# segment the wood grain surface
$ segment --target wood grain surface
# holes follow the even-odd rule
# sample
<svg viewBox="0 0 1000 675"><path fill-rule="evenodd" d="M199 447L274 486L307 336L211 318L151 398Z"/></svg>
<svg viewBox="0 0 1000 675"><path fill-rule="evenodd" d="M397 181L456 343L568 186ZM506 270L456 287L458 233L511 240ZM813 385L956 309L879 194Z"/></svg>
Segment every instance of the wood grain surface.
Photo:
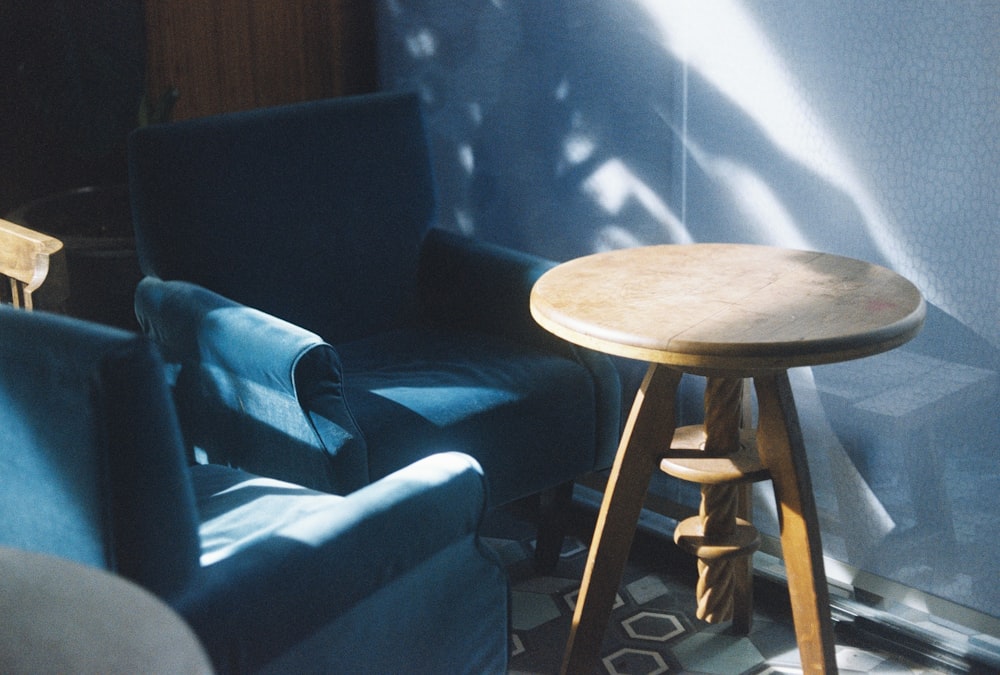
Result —
<svg viewBox="0 0 1000 675"><path fill-rule="evenodd" d="M690 372L721 370L733 374L836 362L867 356L894 348L912 338L922 327L926 309L921 293L911 282L887 268L850 258L823 253L741 244L695 244L650 246L595 254L563 263L540 277L531 294L531 315L547 330L577 344L625 357L678 366Z"/></svg>

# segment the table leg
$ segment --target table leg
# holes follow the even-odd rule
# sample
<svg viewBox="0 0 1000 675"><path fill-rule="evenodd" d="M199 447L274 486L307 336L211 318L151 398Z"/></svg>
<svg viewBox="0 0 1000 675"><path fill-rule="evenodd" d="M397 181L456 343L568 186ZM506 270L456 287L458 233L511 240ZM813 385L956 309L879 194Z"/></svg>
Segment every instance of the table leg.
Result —
<svg viewBox="0 0 1000 675"><path fill-rule="evenodd" d="M711 624L733 619L738 604L743 612L750 607L748 603L736 597L737 593L746 591L741 578L747 571L747 558L698 559L699 580L696 588L697 604L696 616ZM709 377L707 381L705 395L705 457L729 456L739 450L743 380L738 378ZM732 483L701 485L702 496L699 515L705 541L728 541L736 531L737 518L740 514L741 485ZM750 622L749 616L739 616L738 626L749 632Z"/></svg>
<svg viewBox="0 0 1000 675"><path fill-rule="evenodd" d="M736 576L734 617L732 627L734 633L740 635L749 635L752 629L753 613L753 555L742 558L741 567ZM739 489L739 507L737 513L737 517L752 523L753 507L753 483L741 483ZM744 384L741 388L742 395L740 429L746 429L753 428L752 399L748 380L744 380Z"/></svg>
<svg viewBox="0 0 1000 675"><path fill-rule="evenodd" d="M753 626L753 559L752 554L735 559L736 565L734 572L734 607L732 623L732 633L739 635L749 635ZM738 485L738 494L739 504L736 516L750 523L752 518L752 484L748 483Z"/></svg>
<svg viewBox="0 0 1000 675"><path fill-rule="evenodd" d="M757 434L758 450L762 461L770 472L778 506L782 548L786 567L793 618L803 669L806 673L837 673L828 588L824 568L818 516L813 496L805 450L787 372L782 371L776 374L754 378L758 398L759 420Z"/></svg>
<svg viewBox="0 0 1000 675"><path fill-rule="evenodd" d="M634 534L652 474L657 469L660 458L667 452L676 427L675 410L676 391L681 377L681 372L653 364L649 368L633 404L606 488L578 597L562 667L562 674L576 675L592 672L599 659L602 641L626 563Z"/></svg>

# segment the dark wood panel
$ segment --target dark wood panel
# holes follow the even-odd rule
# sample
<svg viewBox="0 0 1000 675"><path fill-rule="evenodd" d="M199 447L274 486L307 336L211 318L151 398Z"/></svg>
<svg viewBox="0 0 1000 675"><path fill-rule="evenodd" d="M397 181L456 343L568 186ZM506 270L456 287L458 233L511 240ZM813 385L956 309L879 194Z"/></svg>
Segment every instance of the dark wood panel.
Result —
<svg viewBox="0 0 1000 675"><path fill-rule="evenodd" d="M376 83L374 10L371 3L334 0L304 0L292 4L284 0L218 0L209 4L199 0L146 0L149 93L154 97L173 86L181 93L173 114L175 120L217 113L375 90Z"/></svg>

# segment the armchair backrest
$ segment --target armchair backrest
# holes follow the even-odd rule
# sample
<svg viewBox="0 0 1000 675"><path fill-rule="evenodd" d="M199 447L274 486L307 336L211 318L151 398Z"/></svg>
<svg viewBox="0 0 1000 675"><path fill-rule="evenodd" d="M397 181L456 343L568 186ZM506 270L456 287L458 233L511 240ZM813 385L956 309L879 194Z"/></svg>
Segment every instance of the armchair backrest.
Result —
<svg viewBox="0 0 1000 675"><path fill-rule="evenodd" d="M50 554L120 573L166 598L179 591L198 569L199 546L195 508L178 429L157 350L147 339L131 333L55 315L0 307L0 468L0 545Z"/></svg>
<svg viewBox="0 0 1000 675"><path fill-rule="evenodd" d="M380 94L324 100L228 114L139 129L131 136L129 152L130 184L137 249L143 273L164 279L189 281L313 331L332 343L343 342L409 322L416 312L416 276L420 244L434 217L435 199L428 151L418 98L411 94Z"/></svg>

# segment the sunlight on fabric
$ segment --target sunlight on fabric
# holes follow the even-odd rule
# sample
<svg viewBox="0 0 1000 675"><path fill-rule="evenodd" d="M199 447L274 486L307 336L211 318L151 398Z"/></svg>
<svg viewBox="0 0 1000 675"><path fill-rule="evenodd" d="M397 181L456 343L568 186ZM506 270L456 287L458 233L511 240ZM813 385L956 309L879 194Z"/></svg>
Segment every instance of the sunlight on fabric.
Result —
<svg viewBox="0 0 1000 675"><path fill-rule="evenodd" d="M377 490L391 491L398 494L428 487L444 485L455 475L470 468L474 469L477 473L482 473L482 468L478 461L457 448L449 448L447 442L441 442L436 453L416 461L402 469L383 477L368 487L366 491Z"/></svg>
<svg viewBox="0 0 1000 675"><path fill-rule="evenodd" d="M273 386L264 385L242 378L235 378L231 372L215 366L203 366L204 371L212 374L214 384L218 386L219 395L232 413L236 416L251 414L257 421L260 428L276 430L287 442L296 442L308 445L316 442L315 432L303 414L301 406L294 396Z"/></svg>
<svg viewBox="0 0 1000 675"><path fill-rule="evenodd" d="M202 566L208 566L225 559L240 551L280 533L284 537L294 539L306 544L314 544L314 537L307 532L295 532L296 525L308 521L308 516L342 504L343 498L306 489L300 486L264 477L253 477L222 489L212 495L206 508L219 514L204 521L200 529L202 548L200 560Z"/></svg>
<svg viewBox="0 0 1000 675"><path fill-rule="evenodd" d="M431 387L390 387L372 390L374 393L409 409L433 424L442 427L450 426L465 418L472 417L485 411L497 408L516 400L516 394L495 388L481 387L435 386Z"/></svg>
<svg viewBox="0 0 1000 675"><path fill-rule="evenodd" d="M690 233L652 188L639 178L620 159L610 159L600 166L584 181L583 188L609 215L618 215L629 202L634 199L663 227L670 238L676 243L692 243L693 239Z"/></svg>
<svg viewBox="0 0 1000 675"><path fill-rule="evenodd" d="M656 0L634 0L647 11L662 36L665 48L687 67L703 78L753 120L767 137L789 157L843 192L854 202L881 254L902 272L922 276L915 269L916 258L900 250L904 241L896 234L896 228L864 185L852 163L845 157L817 112L801 94L804 89L793 77L747 10L735 0L718 0L708 3L695 0L660 1Z"/></svg>

